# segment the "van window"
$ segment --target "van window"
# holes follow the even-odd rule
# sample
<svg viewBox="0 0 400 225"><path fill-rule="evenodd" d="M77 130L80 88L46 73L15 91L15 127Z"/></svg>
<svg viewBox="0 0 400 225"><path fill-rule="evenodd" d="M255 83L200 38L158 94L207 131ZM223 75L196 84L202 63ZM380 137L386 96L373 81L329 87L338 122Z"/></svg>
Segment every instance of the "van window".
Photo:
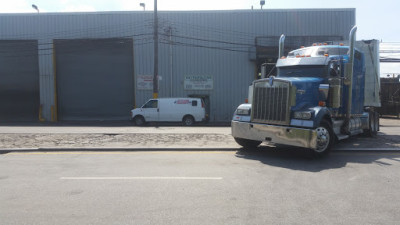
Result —
<svg viewBox="0 0 400 225"><path fill-rule="evenodd" d="M144 104L142 108L157 108L158 106L158 100L152 100L148 101L145 105Z"/></svg>
<svg viewBox="0 0 400 225"><path fill-rule="evenodd" d="M192 106L197 106L198 102L197 104L197 100L193 100L195 101L192 101Z"/></svg>

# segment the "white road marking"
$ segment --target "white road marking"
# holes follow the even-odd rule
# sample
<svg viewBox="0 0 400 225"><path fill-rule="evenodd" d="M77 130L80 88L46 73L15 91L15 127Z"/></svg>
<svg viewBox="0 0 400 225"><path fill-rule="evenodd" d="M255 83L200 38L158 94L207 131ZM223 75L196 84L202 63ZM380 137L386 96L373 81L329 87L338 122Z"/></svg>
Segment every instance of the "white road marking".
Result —
<svg viewBox="0 0 400 225"><path fill-rule="evenodd" d="M221 180L224 178L220 177L60 177L61 180Z"/></svg>

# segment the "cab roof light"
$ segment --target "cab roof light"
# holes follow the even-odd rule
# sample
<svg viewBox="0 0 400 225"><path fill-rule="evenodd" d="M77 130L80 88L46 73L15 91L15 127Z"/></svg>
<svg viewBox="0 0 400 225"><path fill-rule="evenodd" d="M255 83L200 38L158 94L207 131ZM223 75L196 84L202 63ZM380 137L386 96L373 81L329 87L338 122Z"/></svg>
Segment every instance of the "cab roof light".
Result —
<svg viewBox="0 0 400 225"><path fill-rule="evenodd" d="M305 48L305 46L300 46L300 48Z"/></svg>
<svg viewBox="0 0 400 225"><path fill-rule="evenodd" d="M327 57L330 55L326 53L325 52L324 56Z"/></svg>
<svg viewBox="0 0 400 225"><path fill-rule="evenodd" d="M279 59L287 59L285 58L287 57L283 56Z"/></svg>
<svg viewBox="0 0 400 225"><path fill-rule="evenodd" d="M324 101L319 101L318 105L321 107L325 107L326 106L326 102Z"/></svg>
<svg viewBox="0 0 400 225"><path fill-rule="evenodd" d="M342 43L338 44L341 46L344 46L344 44Z"/></svg>
<svg viewBox="0 0 400 225"><path fill-rule="evenodd" d="M325 45L325 46L329 44L327 43L322 44Z"/></svg>
<svg viewBox="0 0 400 225"><path fill-rule="evenodd" d="M317 43L313 43L312 46L317 46Z"/></svg>

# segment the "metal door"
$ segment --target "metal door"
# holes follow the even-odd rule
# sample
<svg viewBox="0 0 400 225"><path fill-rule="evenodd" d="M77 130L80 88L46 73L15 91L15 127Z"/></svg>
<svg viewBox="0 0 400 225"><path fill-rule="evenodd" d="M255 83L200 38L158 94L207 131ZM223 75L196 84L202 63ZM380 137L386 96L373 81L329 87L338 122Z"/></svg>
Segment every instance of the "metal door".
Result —
<svg viewBox="0 0 400 225"><path fill-rule="evenodd" d="M58 120L130 120L129 113L134 105L133 55L133 39L95 39L73 40L55 40L56 64L56 74L58 109Z"/></svg>
<svg viewBox="0 0 400 225"><path fill-rule="evenodd" d="M38 44L36 40L17 40L13 41L0 41L0 122L11 121L38 121L40 100L39 87L38 49Z"/></svg>

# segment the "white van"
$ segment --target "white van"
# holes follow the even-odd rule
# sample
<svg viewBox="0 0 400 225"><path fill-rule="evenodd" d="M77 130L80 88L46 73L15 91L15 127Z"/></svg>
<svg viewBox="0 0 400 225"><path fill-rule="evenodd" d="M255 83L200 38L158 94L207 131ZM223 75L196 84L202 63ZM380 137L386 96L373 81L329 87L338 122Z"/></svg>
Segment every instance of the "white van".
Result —
<svg viewBox="0 0 400 225"><path fill-rule="evenodd" d="M147 122L183 122L184 125L189 126L193 125L196 122L200 122L205 120L205 106L203 101L199 98L161 98L157 99L151 99L146 102L142 107L131 110L131 117L135 124L139 126L143 125Z"/></svg>

